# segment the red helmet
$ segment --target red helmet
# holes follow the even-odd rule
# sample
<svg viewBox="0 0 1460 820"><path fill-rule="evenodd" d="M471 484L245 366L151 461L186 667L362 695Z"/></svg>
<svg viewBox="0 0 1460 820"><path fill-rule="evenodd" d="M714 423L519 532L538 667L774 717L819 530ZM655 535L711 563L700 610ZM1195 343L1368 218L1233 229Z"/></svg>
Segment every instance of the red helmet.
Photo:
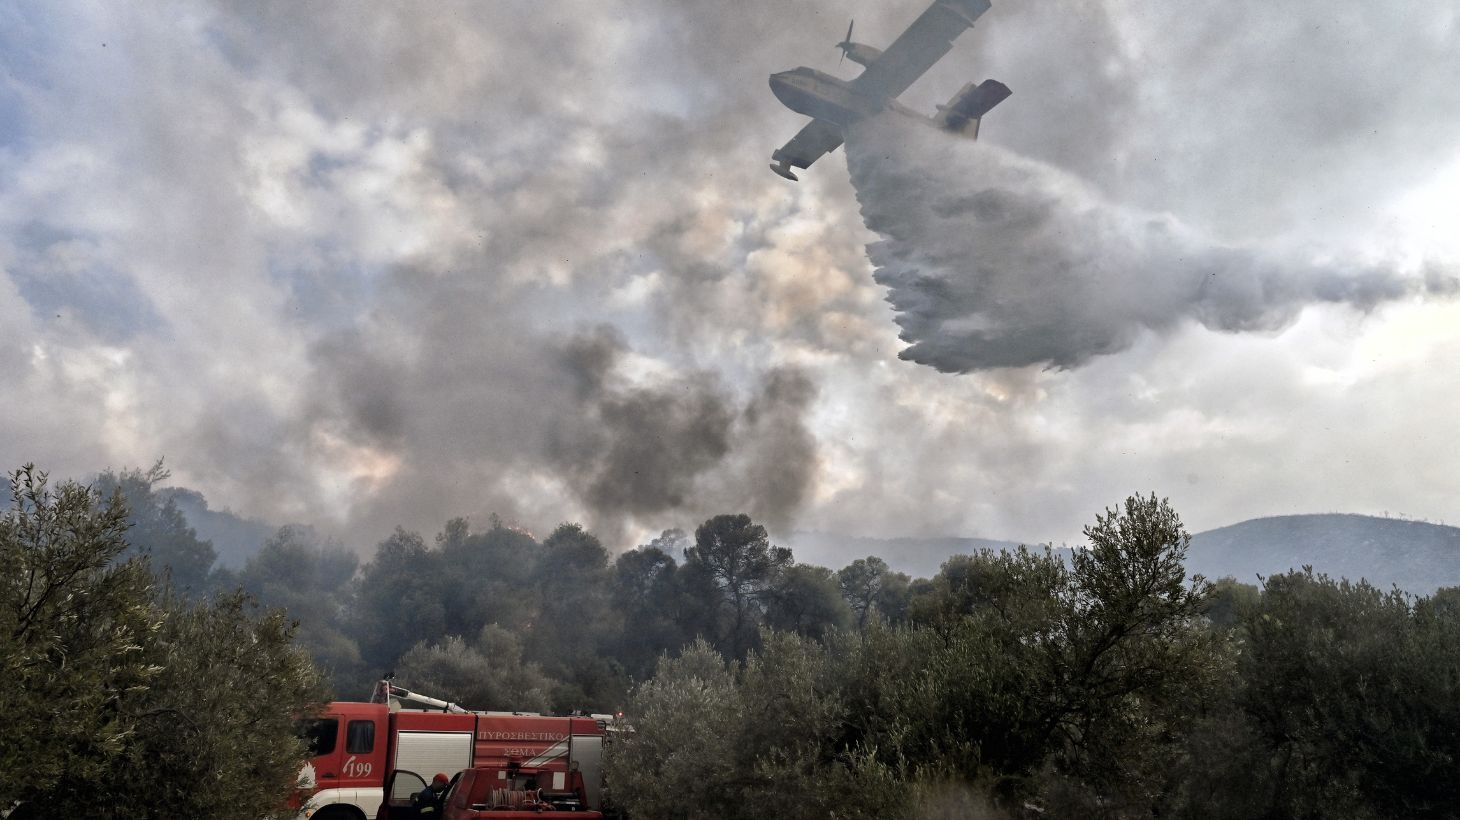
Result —
<svg viewBox="0 0 1460 820"><path fill-rule="evenodd" d="M445 785L449 783L450 779L445 773L437 773L432 780L432 784L434 785L438 784Z"/></svg>

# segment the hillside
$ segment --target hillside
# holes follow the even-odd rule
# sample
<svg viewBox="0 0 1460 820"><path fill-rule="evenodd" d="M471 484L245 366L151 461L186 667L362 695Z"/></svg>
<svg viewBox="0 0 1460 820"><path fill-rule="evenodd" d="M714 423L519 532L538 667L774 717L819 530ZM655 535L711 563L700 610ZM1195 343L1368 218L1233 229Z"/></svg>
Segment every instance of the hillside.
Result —
<svg viewBox="0 0 1460 820"><path fill-rule="evenodd" d="M775 539L778 545L792 548L796 561L839 569L856 559L874 555L884 559L892 569L917 577L929 577L937 573L941 565L951 555L973 552L982 549L1004 549L1016 547L1017 542L967 537L898 538L886 539L847 536L818 532L796 532Z"/></svg>
<svg viewBox="0 0 1460 820"><path fill-rule="evenodd" d="M1394 585L1417 594L1428 594L1443 586L1460 586L1460 528L1415 521L1348 514L1310 514L1254 519L1194 535L1188 562L1189 571L1215 578L1229 575L1247 583L1256 583L1258 575L1265 576L1308 565L1335 578L1366 579L1384 589ZM776 541L792 548L798 561L838 568L861 556L879 555L894 569L916 577L931 577L949 556L985 548L998 549L1013 547L1017 542L975 538L862 538L815 532L795 532Z"/></svg>
<svg viewBox="0 0 1460 820"><path fill-rule="evenodd" d="M1256 576L1273 574L1307 565L1332 577L1363 578L1385 589L1394 584L1412 593L1429 594L1439 587L1460 585L1460 528L1415 521L1348 514L1314 514L1255 519L1194 535L1187 568L1213 578L1230 575L1245 582L1256 583Z"/></svg>
<svg viewBox="0 0 1460 820"><path fill-rule="evenodd" d="M277 528L258 520L242 518L227 510L211 510L202 493L182 487L167 487L158 490L159 500L172 500L199 538L213 543L219 566L235 569L242 568L248 559L257 553Z"/></svg>

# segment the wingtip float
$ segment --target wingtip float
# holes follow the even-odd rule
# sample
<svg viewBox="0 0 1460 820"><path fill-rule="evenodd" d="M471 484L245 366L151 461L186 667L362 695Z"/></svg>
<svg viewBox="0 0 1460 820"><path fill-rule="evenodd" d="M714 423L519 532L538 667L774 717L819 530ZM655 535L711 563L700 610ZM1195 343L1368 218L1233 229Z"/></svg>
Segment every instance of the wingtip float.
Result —
<svg viewBox="0 0 1460 820"><path fill-rule="evenodd" d="M778 175L791 181L799 181L795 173L791 171L791 166L787 160L778 158L773 156L776 161L771 163L769 166L772 171Z"/></svg>

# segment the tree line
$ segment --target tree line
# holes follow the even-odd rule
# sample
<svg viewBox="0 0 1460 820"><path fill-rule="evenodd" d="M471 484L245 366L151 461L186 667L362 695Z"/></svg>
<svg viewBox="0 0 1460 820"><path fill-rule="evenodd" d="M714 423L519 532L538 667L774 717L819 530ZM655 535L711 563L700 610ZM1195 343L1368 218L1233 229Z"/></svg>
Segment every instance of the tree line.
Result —
<svg viewBox="0 0 1460 820"><path fill-rule="evenodd" d="M0 637L5 637L6 713L24 718L0 738L0 804L33 795L185 793L177 784L251 761L243 810L182 804L186 816L265 816L304 752L287 723L325 698L358 699L387 671L402 685L478 709L626 711L631 729L611 745L609 786L617 804L638 818L785 817L1453 817L1460 801L1460 589L1418 598L1300 570L1250 584L1187 577L1184 561L1190 538L1166 501L1138 496L1099 515L1086 532L1088 546L1063 557L1047 549L954 555L933 578L911 579L870 555L837 570L798 563L746 515L716 515L690 533L674 530L615 557L583 527L565 523L542 540L493 518L481 531L456 518L431 539L397 529L364 560L302 528L284 527L240 570L223 570L156 485L167 475L159 468L102 474L88 489L67 483L54 492L29 468L12 475L13 505L0 530L5 562L88 592L45 601L21 572L8 575ZM235 718L259 727L257 746L221 749L233 728L197 727L179 743L166 733L169 716L223 712L255 695ZM259 699L250 678L270 672L271 697ZM155 773L131 783L122 775L144 761ZM244 647L219 664L218 647Z"/></svg>
<svg viewBox="0 0 1460 820"><path fill-rule="evenodd" d="M955 556L910 603L906 619L818 639L793 632L769 632L742 666L702 642L660 662L655 676L635 689L628 711L635 730L614 746L608 780L618 800L640 816L660 818L1309 818L1452 818L1460 810L1460 588L1421 598L1315 574L1310 567L1263 579L1260 586L1187 577L1183 563L1190 539L1170 505L1154 497L1132 497L1085 529L1088 547L1063 560L1046 549Z"/></svg>
<svg viewBox="0 0 1460 820"><path fill-rule="evenodd" d="M168 473L159 465L149 469L102 473L92 485L101 495L120 494L128 509L128 555L147 556L183 598L208 599L240 590L266 606L281 608L298 622L297 641L311 653L341 699L363 698L382 675L394 672L400 684L478 708L612 711L624 704L631 686L653 674L658 658L701 638L729 658L742 661L761 644L763 629L785 630L819 639L838 631L863 629L871 620L901 624L913 600L931 591L930 581L915 582L876 557L861 558L838 570L796 563L790 550L773 545L765 528L745 515L716 515L690 533L675 529L616 556L581 525L562 524L542 539L493 517L479 531L462 517L448 521L432 538L397 528L362 561L354 550L321 539L307 527L283 526L238 570L217 566L211 545L196 534L161 485Z"/></svg>

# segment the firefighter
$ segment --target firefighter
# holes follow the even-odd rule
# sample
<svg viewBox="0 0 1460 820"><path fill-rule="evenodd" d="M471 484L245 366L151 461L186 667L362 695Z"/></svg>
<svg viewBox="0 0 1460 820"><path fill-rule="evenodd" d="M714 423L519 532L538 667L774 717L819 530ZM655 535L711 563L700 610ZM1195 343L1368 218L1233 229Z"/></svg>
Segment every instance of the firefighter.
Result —
<svg viewBox="0 0 1460 820"><path fill-rule="evenodd" d="M432 820L441 816L443 803L443 796L450 782L448 776L444 773L437 773L433 778L430 785L417 794L413 801L419 817Z"/></svg>

